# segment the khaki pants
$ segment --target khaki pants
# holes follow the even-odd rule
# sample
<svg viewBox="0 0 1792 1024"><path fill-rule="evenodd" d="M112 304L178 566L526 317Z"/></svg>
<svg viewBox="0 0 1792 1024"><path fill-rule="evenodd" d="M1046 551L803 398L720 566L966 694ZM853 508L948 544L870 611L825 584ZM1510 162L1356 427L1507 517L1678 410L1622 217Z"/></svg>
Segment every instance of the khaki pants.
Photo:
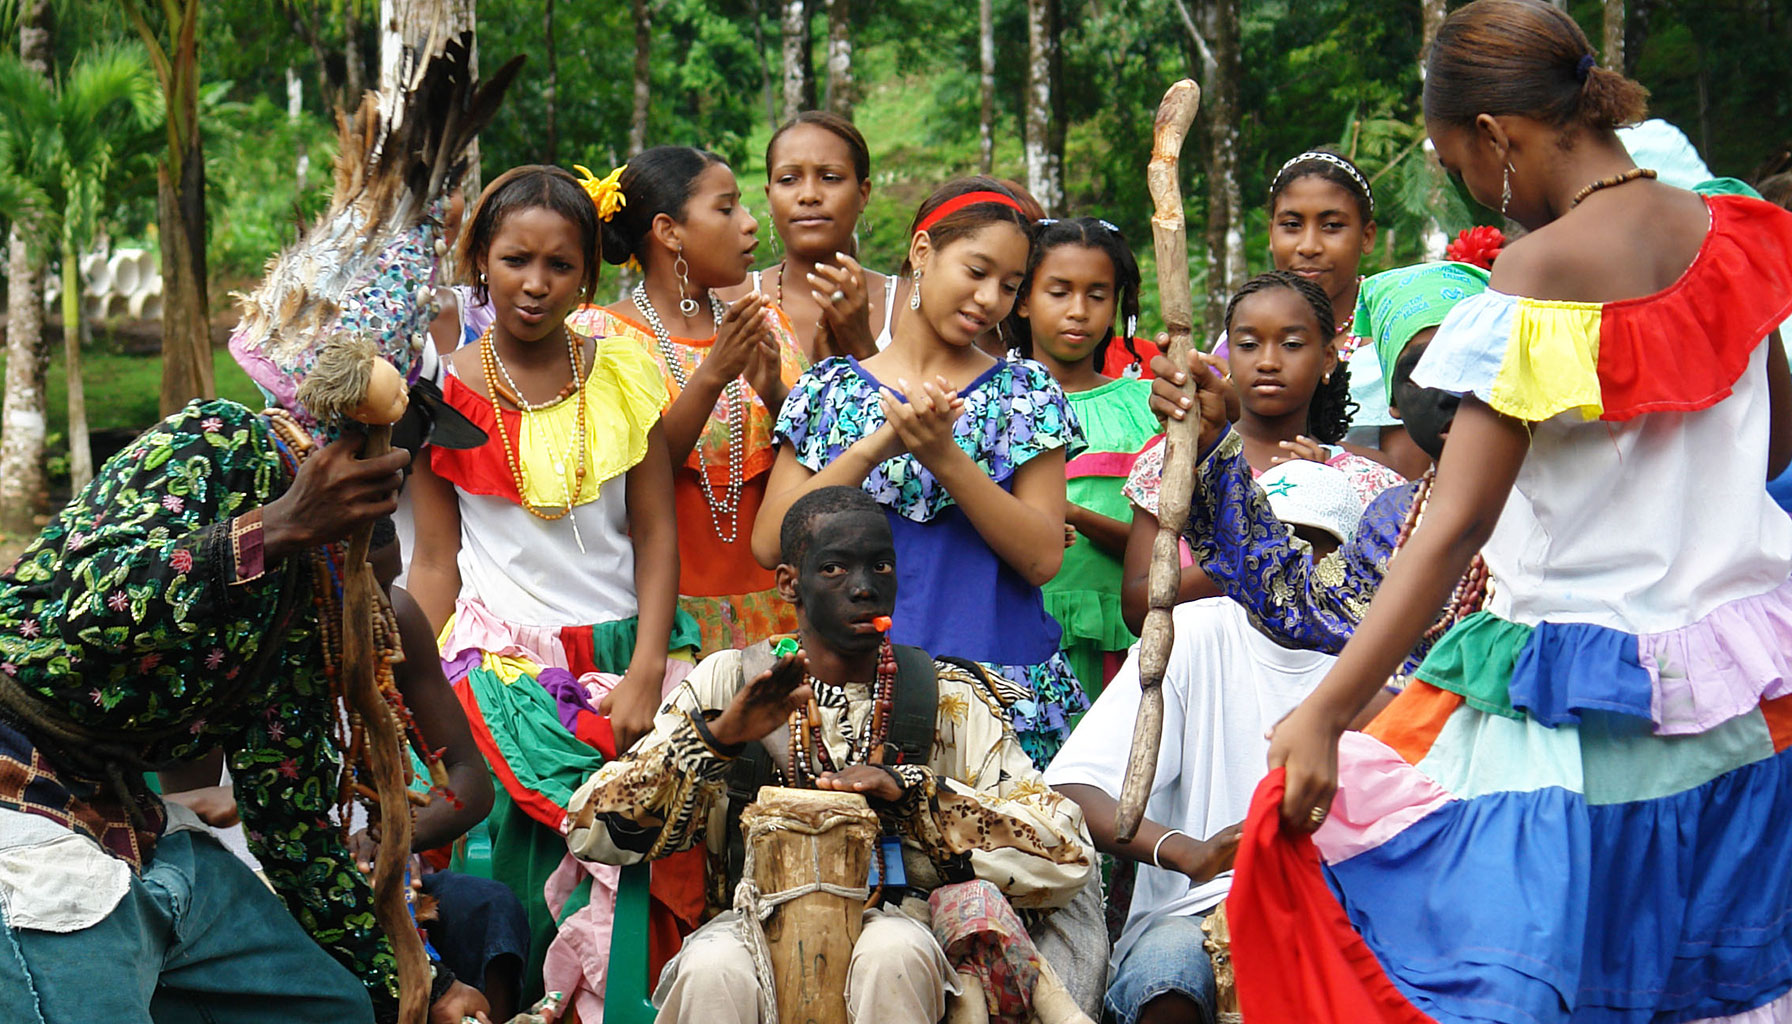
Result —
<svg viewBox="0 0 1792 1024"><path fill-rule="evenodd" d="M945 994L958 988L945 956L929 928L900 912L878 908L864 911L862 934L853 948L846 985L847 1021L883 1024L935 1024L945 1015ZM653 1000L660 1011L659 1020L668 1024L759 1024L758 984L749 952L734 931L735 914L727 911L694 932L662 973Z"/></svg>

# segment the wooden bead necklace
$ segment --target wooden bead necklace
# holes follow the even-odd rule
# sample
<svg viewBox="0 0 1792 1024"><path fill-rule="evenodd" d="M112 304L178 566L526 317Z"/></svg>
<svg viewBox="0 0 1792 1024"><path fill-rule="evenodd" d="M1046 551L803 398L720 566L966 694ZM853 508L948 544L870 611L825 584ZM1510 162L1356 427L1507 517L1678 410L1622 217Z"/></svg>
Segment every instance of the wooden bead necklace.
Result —
<svg viewBox="0 0 1792 1024"><path fill-rule="evenodd" d="M1483 609L1493 592L1493 585L1484 557L1477 551L1468 568L1453 589L1451 597L1442 614L1423 634L1422 642L1431 643L1468 616ZM1435 467L1431 467L1420 479L1412 501L1397 537L1389 562L1391 568L1393 559L1403 548L1423 518L1435 477Z"/></svg>
<svg viewBox="0 0 1792 1024"><path fill-rule="evenodd" d="M587 472L587 411L582 392L585 375L577 336L569 329L565 329L573 377L571 394L575 402L575 432L567 455L575 457L574 482L568 485L563 461L556 460L556 468L565 498L563 509L554 513L543 512L529 501L526 478L520 455L520 436L515 450L511 447L499 397L499 380L510 381L497 356L492 327L488 327L480 340L482 367L500 443L523 507L533 516L544 521L554 521L572 516L574 500L582 491ZM558 402L561 398L536 406L523 401L519 392L516 396L520 413L525 417ZM575 540L583 553L584 549L574 517L572 523Z"/></svg>
<svg viewBox="0 0 1792 1024"><path fill-rule="evenodd" d="M798 788L815 788L815 780L822 773L839 771L823 740L821 715L817 700L812 696L806 709L791 712L788 722L790 777L786 780L790 786ZM871 718L861 742L856 744L849 741L846 765L858 763L881 765L884 761L891 721L896 673L896 665L892 646L886 637L880 646L872 696L873 706ZM810 677L809 682L814 689L830 685Z"/></svg>
<svg viewBox="0 0 1792 1024"><path fill-rule="evenodd" d="M724 500L718 502L708 476L708 466L700 463L697 473L698 483L711 513L713 528L724 543L732 544L737 540L740 497L744 486L745 388L742 379L737 376L723 390L722 401L728 406L728 476ZM670 335L649 298L644 281L636 284L631 294L632 302L653 331L663 360L681 393L687 385L688 377L670 340ZM708 297L718 336L724 310L712 291ZM728 517L728 528L724 530L722 524L723 513Z"/></svg>
<svg viewBox="0 0 1792 1024"><path fill-rule="evenodd" d="M1636 167L1629 170L1600 179L1580 189L1571 200L1570 208L1578 207L1585 199L1595 192L1642 179L1657 179L1658 173L1655 169Z"/></svg>
<svg viewBox="0 0 1792 1024"><path fill-rule="evenodd" d="M338 542L314 547L308 553L312 574L312 602L324 673L337 714L332 716L330 743L341 755L342 766L335 799L336 819L346 837L351 818L350 804L358 794L377 803L377 792L366 782L371 779L365 724L347 693L342 667L344 631L344 568L348 545ZM442 750L430 748L397 689L395 665L404 660L402 640L395 610L382 592L377 595L372 626L373 647L378 656L375 680L386 707L430 772L433 790L441 793L452 805L460 802L448 788L445 769L441 766ZM310 434L284 409L272 408L263 412L273 430L278 452L290 476L318 446ZM406 786L413 780L408 759L404 760ZM412 802L427 803L427 799L413 794Z"/></svg>

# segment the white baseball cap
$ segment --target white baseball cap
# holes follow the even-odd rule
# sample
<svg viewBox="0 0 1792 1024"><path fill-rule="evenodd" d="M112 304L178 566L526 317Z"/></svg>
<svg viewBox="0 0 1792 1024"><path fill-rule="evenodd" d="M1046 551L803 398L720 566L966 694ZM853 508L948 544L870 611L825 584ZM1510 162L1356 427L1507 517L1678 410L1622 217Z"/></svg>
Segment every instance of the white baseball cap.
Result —
<svg viewBox="0 0 1792 1024"><path fill-rule="evenodd" d="M1284 523L1309 526L1326 531L1345 543L1354 537L1364 506L1346 472L1328 465L1304 459L1298 459L1275 465L1256 479L1266 493L1272 510Z"/></svg>

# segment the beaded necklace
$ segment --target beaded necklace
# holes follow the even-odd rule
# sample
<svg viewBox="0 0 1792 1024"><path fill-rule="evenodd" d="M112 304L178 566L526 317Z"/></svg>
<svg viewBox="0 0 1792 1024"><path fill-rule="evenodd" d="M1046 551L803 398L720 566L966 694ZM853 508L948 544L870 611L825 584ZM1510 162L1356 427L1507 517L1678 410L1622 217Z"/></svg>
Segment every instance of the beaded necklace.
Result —
<svg viewBox="0 0 1792 1024"><path fill-rule="evenodd" d="M723 543L732 544L737 540L740 498L744 483L744 450L746 401L743 380L737 376L724 387L722 400L728 407L729 448L728 453L728 478L723 500L718 501L709 479L706 465L700 463L697 474L699 486L711 513L713 527ZM681 393L687 385L688 376L678 359L669 334L648 296L644 281L636 284L631 294L632 301L652 330L664 361ZM718 336L724 308L711 291L708 297ZM721 520L725 512L729 527L724 531Z"/></svg>
<svg viewBox="0 0 1792 1024"><path fill-rule="evenodd" d="M1654 179L1658 177L1658 171L1648 168L1634 167L1629 170L1600 179L1581 188L1571 200L1570 209L1577 207L1594 192L1642 179Z"/></svg>
<svg viewBox="0 0 1792 1024"><path fill-rule="evenodd" d="M792 712L788 720L789 743L789 785L798 788L815 788L815 780L821 773L840 771L823 742L820 710L815 697L811 696L807 708ZM882 764L888 739L894 696L896 665L892 646L886 637L880 646L872 697L873 709L870 723L859 743L849 740L846 763ZM809 676L812 689L827 685Z"/></svg>
<svg viewBox="0 0 1792 1024"><path fill-rule="evenodd" d="M522 506L534 517L548 522L570 517L575 540L582 554L584 549L573 511L573 498L581 493L587 473L587 412L582 393L584 372L580 347L573 332L565 329L573 378L572 396L575 402L575 432L567 456L576 455L573 484L568 485L564 460L555 459L554 464L564 495L564 509L552 514L541 511L529 501L526 479L520 456L520 436L515 452L511 447L499 399L499 381L501 377L514 391L514 386L498 358L493 337L494 326L486 329L480 340L482 366L501 447L515 483ZM559 397L542 405L530 405L518 392L513 396L524 418L561 400Z"/></svg>
<svg viewBox="0 0 1792 1024"><path fill-rule="evenodd" d="M364 722L347 694L342 672L345 542L337 542L312 548L308 554L312 570L312 598L325 674L333 704L342 712L334 716L329 738L333 747L342 754L342 766L335 803L338 821L345 837L352 818L348 807L356 795L378 803L377 792L362 779L370 773ZM389 709L430 772L433 792L440 792L452 805L461 806L458 799L447 787L447 773L441 764L443 750L430 748L398 691L394 666L404 660L402 640L394 609L381 592L376 602L372 638L378 656L375 681ZM276 448L289 475L296 476L298 468L317 447L313 437L285 409L271 408L263 412L271 426ZM429 798L411 793L411 802L425 805ZM406 783L410 782L410 769L406 763Z"/></svg>
<svg viewBox="0 0 1792 1024"><path fill-rule="evenodd" d="M1431 643L1468 616L1482 609L1491 597L1494 587L1484 557L1477 551L1461 579L1456 584L1442 614L1423 634L1422 642ZM1434 465L1421 477L1389 559L1389 565L1404 547L1422 519L1427 506L1436 471Z"/></svg>

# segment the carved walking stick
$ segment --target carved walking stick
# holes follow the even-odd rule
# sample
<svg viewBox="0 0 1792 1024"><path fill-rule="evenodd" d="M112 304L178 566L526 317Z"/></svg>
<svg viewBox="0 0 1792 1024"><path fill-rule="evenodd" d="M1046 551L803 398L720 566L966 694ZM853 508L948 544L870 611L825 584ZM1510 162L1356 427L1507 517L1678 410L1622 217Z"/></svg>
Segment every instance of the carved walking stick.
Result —
<svg viewBox="0 0 1792 1024"><path fill-rule="evenodd" d="M1148 581L1149 609L1141 632L1139 665L1141 701L1116 818L1115 839L1129 843L1137 832L1154 779L1161 741L1163 714L1162 680L1173 641L1172 612L1180 579L1179 537L1186 523L1198 438L1198 417L1167 421L1166 446L1158 515L1160 527L1154 543ZM1168 357L1179 367L1185 366L1192 343L1192 299L1189 285L1185 225L1178 175L1180 149L1199 107L1200 89L1191 79L1175 82L1165 93L1154 122L1153 147L1147 173L1154 209L1152 220L1161 312L1169 337ZM1192 399L1195 389L1192 376L1183 389Z"/></svg>
<svg viewBox="0 0 1792 1024"><path fill-rule="evenodd" d="M411 849L414 822L408 791L410 767L405 757L406 741L389 693L391 673L379 671L388 656L374 637L376 616L383 618L385 599L367 559L372 522L357 529L349 539L344 575L342 661L344 692L353 711L361 718L366 737L365 756L378 796L380 841L372 872L375 918L391 944L398 967L400 1024L423 1024L428 1014L431 983L427 955L408 908L405 868ZM370 427L361 457L372 458L390 451L390 426Z"/></svg>

